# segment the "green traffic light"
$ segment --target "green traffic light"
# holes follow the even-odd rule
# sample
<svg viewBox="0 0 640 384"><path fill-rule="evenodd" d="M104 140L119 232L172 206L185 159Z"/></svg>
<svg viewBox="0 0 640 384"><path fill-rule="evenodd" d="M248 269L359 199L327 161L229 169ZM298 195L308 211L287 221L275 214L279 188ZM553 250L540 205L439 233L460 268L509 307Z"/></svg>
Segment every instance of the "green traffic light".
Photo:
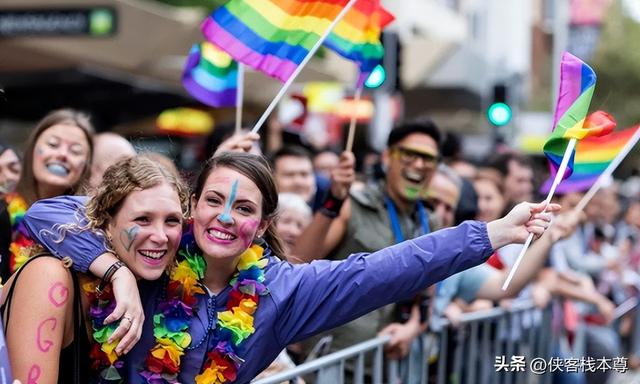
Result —
<svg viewBox="0 0 640 384"><path fill-rule="evenodd" d="M507 104L503 103L494 103L488 108L487 113L488 120L494 125L498 126L502 126L508 124L511 119L512 115L511 108Z"/></svg>
<svg viewBox="0 0 640 384"><path fill-rule="evenodd" d="M367 78L364 83L365 87L370 88L377 88L383 84L386 79L386 72L383 66L379 64L372 71Z"/></svg>
<svg viewBox="0 0 640 384"><path fill-rule="evenodd" d="M92 10L89 17L89 29L91 34L97 36L104 36L109 35L113 33L115 28L113 11L107 9L97 8L99 9Z"/></svg>

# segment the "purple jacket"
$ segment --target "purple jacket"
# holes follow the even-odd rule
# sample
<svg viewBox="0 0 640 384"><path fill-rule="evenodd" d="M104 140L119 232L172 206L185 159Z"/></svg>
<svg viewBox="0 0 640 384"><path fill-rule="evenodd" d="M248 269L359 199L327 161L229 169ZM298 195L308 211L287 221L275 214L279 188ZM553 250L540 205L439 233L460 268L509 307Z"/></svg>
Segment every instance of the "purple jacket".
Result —
<svg viewBox="0 0 640 384"><path fill-rule="evenodd" d="M468 221L456 227L442 230L395 245L370 254L360 253L341 261L320 260L307 264L293 265L271 256L266 271L266 284L271 294L261 298L255 317L255 333L242 344L239 354L245 361L238 371L237 383L247 383L268 366L284 347L289 344L348 322L378 307L412 297L422 289L451 275L484 262L493 251L487 233L486 225L482 222ZM74 261L74 268L85 273L93 259L105 251L104 239L88 231L77 233L67 232L63 242L56 242L57 235L51 232L54 224L76 222L82 215L86 198L63 196L35 203L26 213L25 223L32 235L59 257L70 256ZM197 316L193 318L189 331L193 337L191 347L182 358L180 382L193 382L205 360L207 350L215 345L215 321L218 311L224 311L230 289L229 287L215 296L200 295ZM155 281L140 281L139 286L145 312L145 323L141 340L127 356L128 383L143 383L137 372L141 370L147 353L154 343L152 320L156 305L163 292L163 279Z"/></svg>

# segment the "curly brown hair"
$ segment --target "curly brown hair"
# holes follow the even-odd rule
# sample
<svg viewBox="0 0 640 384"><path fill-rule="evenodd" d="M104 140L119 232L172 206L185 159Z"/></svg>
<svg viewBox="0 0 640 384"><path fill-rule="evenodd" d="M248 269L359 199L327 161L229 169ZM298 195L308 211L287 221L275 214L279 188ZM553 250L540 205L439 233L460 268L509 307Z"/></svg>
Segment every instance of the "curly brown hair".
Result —
<svg viewBox="0 0 640 384"><path fill-rule="evenodd" d="M104 230L109 222L119 210L125 198L132 192L136 190L143 190L157 186L165 182L172 186L178 194L184 218L188 212L189 192L180 176L143 155L120 160L105 171L101 185L93 191L86 208L86 214L90 227Z"/></svg>

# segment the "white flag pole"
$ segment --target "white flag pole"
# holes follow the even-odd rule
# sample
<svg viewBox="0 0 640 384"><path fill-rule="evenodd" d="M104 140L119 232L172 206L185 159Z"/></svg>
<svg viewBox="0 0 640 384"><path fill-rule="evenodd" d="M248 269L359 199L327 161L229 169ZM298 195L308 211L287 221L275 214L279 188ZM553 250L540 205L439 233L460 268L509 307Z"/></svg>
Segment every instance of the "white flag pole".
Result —
<svg viewBox="0 0 640 384"><path fill-rule="evenodd" d="M614 319L618 319L629 312L630 311L638 306L638 299L634 297L633 297L626 300L614 309Z"/></svg>
<svg viewBox="0 0 640 384"><path fill-rule="evenodd" d="M560 183L568 165L569 160L577 142L577 139L571 138L567 146L560 165L550 190L545 201L547 207L549 205L557 187ZM502 287L503 291L507 289L517 269L533 239L533 232L528 237L519 254L514 265L511 269L507 278Z"/></svg>
<svg viewBox="0 0 640 384"><path fill-rule="evenodd" d="M236 134L240 132L242 128L242 118L243 104L244 82L244 77L245 73L244 66L245 65L238 61L237 76L237 82L236 105L236 113L235 132Z"/></svg>
<svg viewBox="0 0 640 384"><path fill-rule="evenodd" d="M634 134L625 145L605 170L598 178L589 190L583 197L575 208L576 210L580 211L584 209L591 199L602 186L604 182L608 179L619 165L633 148L640 138L640 128L639 126Z"/></svg>
<svg viewBox="0 0 640 384"><path fill-rule="evenodd" d="M272 101L251 131L253 133L257 133L275 107L296 78L305 66L329 35L336 25L337 25L356 2L358 0L350 0L347 4L340 12L325 31L324 33L311 49L306 56L294 71L282 87L279 92Z"/></svg>
<svg viewBox="0 0 640 384"><path fill-rule="evenodd" d="M350 122L347 140L345 148L345 151L350 152L352 151L354 140L356 123L358 111L359 101L360 101L363 89L363 86L357 86L354 96L354 106Z"/></svg>

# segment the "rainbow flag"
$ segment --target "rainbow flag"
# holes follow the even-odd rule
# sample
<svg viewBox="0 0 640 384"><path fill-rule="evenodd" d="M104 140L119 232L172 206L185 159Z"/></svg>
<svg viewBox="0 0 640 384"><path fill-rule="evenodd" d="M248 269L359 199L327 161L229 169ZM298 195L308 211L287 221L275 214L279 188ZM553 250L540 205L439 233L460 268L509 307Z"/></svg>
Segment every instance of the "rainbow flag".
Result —
<svg viewBox="0 0 640 384"><path fill-rule="evenodd" d="M183 85L192 96L204 104L214 107L228 107L235 106L237 89L238 64L226 53L220 50L212 44L208 42L202 42L204 43L194 44L190 51L185 67L182 80Z"/></svg>
<svg viewBox="0 0 640 384"><path fill-rule="evenodd" d="M560 86L553 123L553 132L542 148L549 161L552 179L556 174L570 139L574 138L579 140L589 135L602 135L608 133L606 126L600 126L586 127L585 121L596 83L596 75L592 68L575 56L565 52L562 57L561 62ZM568 178L573 170L575 151L562 178Z"/></svg>
<svg viewBox="0 0 640 384"><path fill-rule="evenodd" d="M206 39L226 51L236 60L284 82L288 79L349 0L230 0L204 20L201 28ZM381 30L393 20L393 16L381 7L378 0L359 0L336 26L325 42L327 46L348 59L356 61L362 73L369 73L382 59L384 51L379 39Z"/></svg>
<svg viewBox="0 0 640 384"><path fill-rule="evenodd" d="M576 155L573 174L559 185L557 189L558 193L582 192L587 190L591 187L640 127L640 125L625 130L614 132L608 135L600 137L589 137L577 143ZM541 189L541 193L546 193L550 188L552 180L548 179L543 185Z"/></svg>
<svg viewBox="0 0 640 384"><path fill-rule="evenodd" d="M362 85L369 75L378 64L382 64L384 49L380 41L380 36L384 28L394 20L394 16L383 8L378 1L359 1L345 16L342 22L338 24L323 44L343 57L358 63L360 74L357 85Z"/></svg>

